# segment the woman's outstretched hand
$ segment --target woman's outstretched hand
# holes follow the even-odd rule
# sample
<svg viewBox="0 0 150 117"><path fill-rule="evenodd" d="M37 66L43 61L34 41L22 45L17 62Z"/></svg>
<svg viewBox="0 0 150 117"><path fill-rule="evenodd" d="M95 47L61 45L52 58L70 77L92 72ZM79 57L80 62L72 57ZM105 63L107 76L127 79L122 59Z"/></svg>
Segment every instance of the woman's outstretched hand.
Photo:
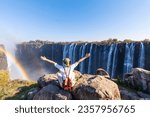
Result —
<svg viewBox="0 0 150 117"><path fill-rule="evenodd" d="M91 54L90 53L86 53L86 56L87 58L91 56Z"/></svg>
<svg viewBox="0 0 150 117"><path fill-rule="evenodd" d="M51 64L55 64L57 63L53 61L48 59L44 56L39 57L42 58L40 59L50 63Z"/></svg>
<svg viewBox="0 0 150 117"><path fill-rule="evenodd" d="M44 56L41 56L40 58L45 61L46 60L48 59Z"/></svg>

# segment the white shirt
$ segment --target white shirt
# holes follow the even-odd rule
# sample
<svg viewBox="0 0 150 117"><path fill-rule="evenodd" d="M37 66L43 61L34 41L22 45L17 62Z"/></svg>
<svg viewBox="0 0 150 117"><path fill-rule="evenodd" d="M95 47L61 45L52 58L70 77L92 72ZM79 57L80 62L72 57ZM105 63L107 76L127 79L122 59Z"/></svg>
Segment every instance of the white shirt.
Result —
<svg viewBox="0 0 150 117"><path fill-rule="evenodd" d="M56 63L54 65L60 71L60 73L58 73L58 81L59 79L62 79L62 81L60 83L62 83L63 80L65 80L66 77L68 76L72 80L73 86L75 84L75 75L73 71L74 71L75 68L78 65L78 62L75 63L74 64L70 65L70 67L64 67ZM66 76L67 73L67 76ZM64 70L64 69L66 69ZM62 85L62 84L61 84Z"/></svg>

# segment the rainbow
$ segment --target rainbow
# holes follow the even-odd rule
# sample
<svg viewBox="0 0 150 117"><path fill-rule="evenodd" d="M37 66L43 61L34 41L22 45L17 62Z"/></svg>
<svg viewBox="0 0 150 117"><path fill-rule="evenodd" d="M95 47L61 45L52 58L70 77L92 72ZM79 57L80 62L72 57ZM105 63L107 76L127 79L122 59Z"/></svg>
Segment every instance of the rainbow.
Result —
<svg viewBox="0 0 150 117"><path fill-rule="evenodd" d="M16 67L22 75L25 80L29 80L30 81L31 80L28 74L24 68L12 54L4 49L0 47L0 51L4 53L8 58L10 58L15 65Z"/></svg>

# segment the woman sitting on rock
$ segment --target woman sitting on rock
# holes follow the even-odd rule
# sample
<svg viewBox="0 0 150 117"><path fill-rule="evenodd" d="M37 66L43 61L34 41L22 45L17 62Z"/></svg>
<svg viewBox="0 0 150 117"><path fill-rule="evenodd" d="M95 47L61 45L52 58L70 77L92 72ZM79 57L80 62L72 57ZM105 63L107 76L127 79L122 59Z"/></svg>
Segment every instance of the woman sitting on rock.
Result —
<svg viewBox="0 0 150 117"><path fill-rule="evenodd" d="M75 76L74 71L75 67L77 67L79 63L88 58L89 56L90 58L90 53L87 53L85 57L82 58L78 61L73 64L71 64L71 60L69 58L65 58L63 61L64 65L62 66L53 61L48 59L44 56L41 56L41 59L50 63L54 65L59 71L58 75L57 73L58 77L58 80L60 84L60 85L64 90L68 90L71 91L73 86L74 86L75 82Z"/></svg>

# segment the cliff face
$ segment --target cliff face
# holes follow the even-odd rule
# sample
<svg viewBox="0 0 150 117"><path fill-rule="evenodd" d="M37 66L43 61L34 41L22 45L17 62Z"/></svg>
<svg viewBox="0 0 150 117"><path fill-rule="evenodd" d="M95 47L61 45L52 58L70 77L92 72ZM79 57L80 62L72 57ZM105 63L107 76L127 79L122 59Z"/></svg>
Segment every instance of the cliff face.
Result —
<svg viewBox="0 0 150 117"><path fill-rule="evenodd" d="M47 63L40 60L40 55L45 56L50 59L55 61L59 64L63 64L62 63L63 58L68 57L71 59L72 63L73 63L82 57L88 52L92 53L91 54L91 57L80 64L76 69L80 71L82 73L86 73L95 74L97 69L98 68L102 68L106 70L110 75L113 78L123 78L124 73L130 72L132 68L136 67L140 67L145 69L150 70L150 42L142 42L118 43L114 43L108 44L95 42L93 43L78 42L68 43L64 43L42 42L40 41L36 42L33 41L31 42L19 44L17 45L16 56L27 70L29 74L33 77L37 74L38 75L42 75L46 73L52 73L56 72L56 69L51 65Z"/></svg>
<svg viewBox="0 0 150 117"><path fill-rule="evenodd" d="M6 70L8 65L7 64L7 59L5 54L1 51L0 52L0 70ZM0 45L0 48L4 49L4 46L2 45Z"/></svg>

